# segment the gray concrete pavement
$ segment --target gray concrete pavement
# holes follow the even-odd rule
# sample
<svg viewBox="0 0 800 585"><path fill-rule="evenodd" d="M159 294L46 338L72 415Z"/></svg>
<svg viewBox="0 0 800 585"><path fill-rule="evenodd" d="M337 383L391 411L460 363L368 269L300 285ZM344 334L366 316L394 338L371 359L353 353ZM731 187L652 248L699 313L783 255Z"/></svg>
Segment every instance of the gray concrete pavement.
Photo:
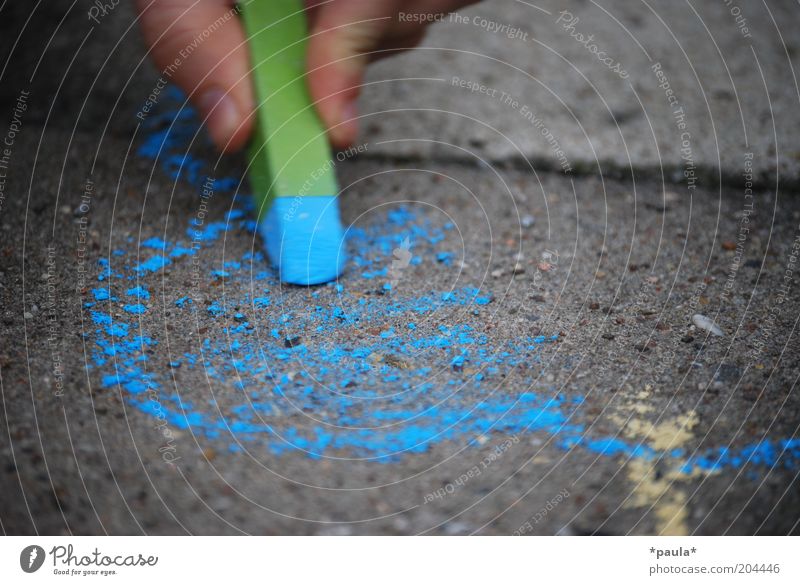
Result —
<svg viewBox="0 0 800 585"><path fill-rule="evenodd" d="M2 99L12 110L23 88L30 88L30 105L14 138L0 213L0 259L2 424L0 521L6 533L507 534L708 534L797 533L800 512L796 478L800 469L796 262L800 230L800 204L792 187L797 178L797 92L788 63L799 40L789 25L794 4L769 4L785 45L767 13L743 7L753 33L746 42L724 2L674 8L665 4L569 3L576 31L589 34L630 73L623 81L558 24L554 3L489 2L466 11L471 23L440 23L424 49L374 67L363 96L365 153L338 163L344 217L352 226L349 269L337 286L300 289L278 286L258 250L243 193L235 194L242 163L237 156L218 161L175 96L165 97L151 123L136 130L135 114L155 81L136 39L124 33L132 14L122 5L97 26L79 54L83 69L65 69L83 39L85 10L68 15L31 81L45 36L24 33ZM676 119L646 55L661 64L684 109L698 183L689 189ZM528 40L489 31L483 20L518 25ZM691 322L696 313L715 321L724 334L714 337ZM487 86L483 94L452 86L453 76ZM522 111L526 104L553 136L548 141ZM562 174L551 140L556 138L572 170ZM753 192L739 174L752 151ZM520 97L515 107L487 94L490 88ZM61 18L36 15L42 30L54 30ZM213 197L201 197L207 175L217 178ZM162 153L153 151L173 123Z"/></svg>
<svg viewBox="0 0 800 585"><path fill-rule="evenodd" d="M559 171L564 164L591 172L665 171L670 180L683 170L688 159L713 177L720 173L738 181L744 168L744 152L753 152L753 173L768 184L778 176L795 183L797 176L798 90L792 70L797 40L790 23L795 22L797 6L790 1L728 8L725 3L617 2L487 2L465 12L466 20L448 18L427 38L425 53L408 55L376 66L370 80L378 82L424 76L437 81L408 81L379 83L366 88L367 113L408 108L437 110L380 116L371 136L394 140L405 132L414 136L428 133L496 160L528 158ZM385 146L386 153L425 156L446 154L439 147L394 143ZM454 76L494 90L490 95L452 85ZM554 153L558 147L565 153L563 158ZM747 33L738 25L745 21Z"/></svg>

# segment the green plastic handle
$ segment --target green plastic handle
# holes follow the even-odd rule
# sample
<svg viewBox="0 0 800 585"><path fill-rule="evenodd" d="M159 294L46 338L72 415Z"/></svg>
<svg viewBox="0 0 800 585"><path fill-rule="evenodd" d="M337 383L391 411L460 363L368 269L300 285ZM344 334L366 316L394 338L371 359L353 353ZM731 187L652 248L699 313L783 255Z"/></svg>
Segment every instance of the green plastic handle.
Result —
<svg viewBox="0 0 800 585"><path fill-rule="evenodd" d="M251 0L242 6L243 19L248 41L257 106L255 130L249 151L250 161L250 179L261 218L268 208L273 197L322 196L336 196L338 189L330 146L324 129L310 98L306 78L306 57L308 29L302 0Z"/></svg>

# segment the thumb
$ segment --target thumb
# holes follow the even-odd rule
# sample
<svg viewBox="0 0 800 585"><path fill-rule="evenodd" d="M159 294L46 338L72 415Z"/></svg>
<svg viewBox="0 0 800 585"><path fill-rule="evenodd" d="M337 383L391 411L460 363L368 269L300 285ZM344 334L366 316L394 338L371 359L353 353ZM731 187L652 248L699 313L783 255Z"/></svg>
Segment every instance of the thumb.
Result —
<svg viewBox="0 0 800 585"><path fill-rule="evenodd" d="M202 116L208 131L217 147L225 151L235 151L246 143L251 129L253 105L251 83L248 76L249 62L244 33L233 0L137 0L137 6L141 15L143 35L152 52L155 63L163 71L168 72L169 78L185 91Z"/></svg>
<svg viewBox="0 0 800 585"><path fill-rule="evenodd" d="M356 104L365 69L371 58L369 53L378 47L391 24L396 2L368 0L338 0L314 7L308 50L308 79L309 89L323 123L328 129L329 137L334 147L343 148L352 144L357 135Z"/></svg>

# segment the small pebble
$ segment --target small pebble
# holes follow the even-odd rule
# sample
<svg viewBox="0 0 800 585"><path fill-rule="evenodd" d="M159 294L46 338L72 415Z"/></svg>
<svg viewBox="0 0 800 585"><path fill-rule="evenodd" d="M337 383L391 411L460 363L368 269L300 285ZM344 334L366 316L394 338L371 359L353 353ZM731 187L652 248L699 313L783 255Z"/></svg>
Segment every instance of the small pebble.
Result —
<svg viewBox="0 0 800 585"><path fill-rule="evenodd" d="M715 324L713 320L701 314L695 314L692 318L693 324L700 329L707 331L711 333L716 336L723 336L724 334L722 330Z"/></svg>
<svg viewBox="0 0 800 585"><path fill-rule="evenodd" d="M519 274L523 274L525 271L524 265L518 263L514 266L513 270L513 274L517 275Z"/></svg>
<svg viewBox="0 0 800 585"><path fill-rule="evenodd" d="M30 312L24 312L24 318L27 319L31 319L33 318L33 314Z"/></svg>
<svg viewBox="0 0 800 585"><path fill-rule="evenodd" d="M523 228L529 228L533 226L535 222L535 219L533 215L527 214L523 216L521 220L521 224Z"/></svg>

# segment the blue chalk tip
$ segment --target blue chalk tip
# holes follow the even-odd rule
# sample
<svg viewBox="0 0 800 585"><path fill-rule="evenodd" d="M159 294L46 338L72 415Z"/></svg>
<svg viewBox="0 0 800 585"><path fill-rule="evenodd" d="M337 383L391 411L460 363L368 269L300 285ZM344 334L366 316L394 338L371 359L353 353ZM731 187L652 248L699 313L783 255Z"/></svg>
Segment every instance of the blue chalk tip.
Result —
<svg viewBox="0 0 800 585"><path fill-rule="evenodd" d="M336 279L341 272L346 260L346 252L344 244L344 231L342 227L336 196L274 197L271 207L258 225L269 257L278 270L282 281L287 283L306 286L325 283Z"/></svg>

